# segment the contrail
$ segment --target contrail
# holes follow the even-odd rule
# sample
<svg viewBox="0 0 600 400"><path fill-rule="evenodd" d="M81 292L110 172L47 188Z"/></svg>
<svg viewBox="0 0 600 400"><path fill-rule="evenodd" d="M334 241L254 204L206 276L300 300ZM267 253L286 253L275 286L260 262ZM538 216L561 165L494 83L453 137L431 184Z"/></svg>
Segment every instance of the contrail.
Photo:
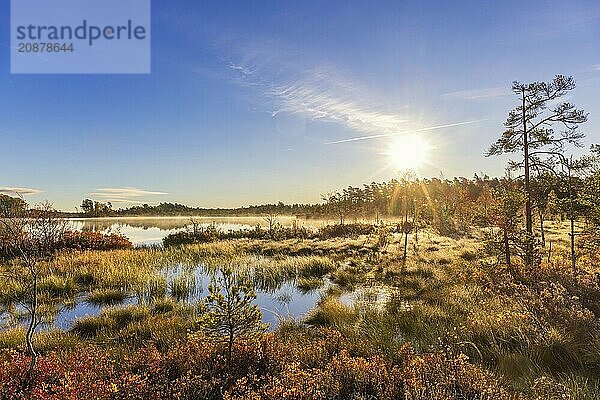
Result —
<svg viewBox="0 0 600 400"><path fill-rule="evenodd" d="M326 142L325 144L327 145L343 143L371 139L385 137L400 135L419 132L435 130L464 125L476 123L481 122L486 120L484 118L479 120L475 120L441 125L430 127L416 129L393 133L371 135L345 139L336 141Z"/></svg>

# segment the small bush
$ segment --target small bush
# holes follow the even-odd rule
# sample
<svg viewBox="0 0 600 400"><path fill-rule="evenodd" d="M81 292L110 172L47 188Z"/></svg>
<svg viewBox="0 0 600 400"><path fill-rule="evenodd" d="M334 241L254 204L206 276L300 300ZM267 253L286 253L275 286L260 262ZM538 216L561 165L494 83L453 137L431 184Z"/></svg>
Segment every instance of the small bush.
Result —
<svg viewBox="0 0 600 400"><path fill-rule="evenodd" d="M96 232L67 231L61 238L58 245L60 249L89 250L111 250L128 249L132 247L132 244L125 236L116 234L104 234Z"/></svg>
<svg viewBox="0 0 600 400"><path fill-rule="evenodd" d="M354 223L356 224L344 224L330 225L320 228L318 232L318 236L322 239L327 239L339 237L344 238L354 238L363 235L371 235L377 231L377 227L372 224Z"/></svg>
<svg viewBox="0 0 600 400"><path fill-rule="evenodd" d="M200 243L208 243L213 242L219 239L219 232L214 225L209 225L207 228L200 227L193 231L182 231L167 235L163 240L163 245L166 247L189 244Z"/></svg>
<svg viewBox="0 0 600 400"><path fill-rule="evenodd" d="M460 255L461 258L467 261L475 261L478 257L479 256L475 253L470 251L463 251Z"/></svg>

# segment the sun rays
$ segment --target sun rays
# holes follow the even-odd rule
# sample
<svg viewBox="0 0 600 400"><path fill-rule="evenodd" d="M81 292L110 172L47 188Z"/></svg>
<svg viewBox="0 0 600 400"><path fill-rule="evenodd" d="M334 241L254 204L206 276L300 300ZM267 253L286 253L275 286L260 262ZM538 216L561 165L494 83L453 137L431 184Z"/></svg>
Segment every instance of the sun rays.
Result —
<svg viewBox="0 0 600 400"><path fill-rule="evenodd" d="M385 153L389 160L389 165L394 169L400 171L415 171L422 167L429 159L429 154L432 148L430 144L421 136L414 134L394 138L390 143L388 148Z"/></svg>

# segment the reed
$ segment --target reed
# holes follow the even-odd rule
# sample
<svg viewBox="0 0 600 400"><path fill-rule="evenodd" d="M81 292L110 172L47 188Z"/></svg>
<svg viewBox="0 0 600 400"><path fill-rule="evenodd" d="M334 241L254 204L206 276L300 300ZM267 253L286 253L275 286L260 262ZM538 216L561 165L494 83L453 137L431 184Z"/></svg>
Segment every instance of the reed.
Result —
<svg viewBox="0 0 600 400"><path fill-rule="evenodd" d="M169 291L170 295L179 301L184 301L188 300L195 294L198 289L195 276L190 274L183 274L173 278L169 285Z"/></svg>

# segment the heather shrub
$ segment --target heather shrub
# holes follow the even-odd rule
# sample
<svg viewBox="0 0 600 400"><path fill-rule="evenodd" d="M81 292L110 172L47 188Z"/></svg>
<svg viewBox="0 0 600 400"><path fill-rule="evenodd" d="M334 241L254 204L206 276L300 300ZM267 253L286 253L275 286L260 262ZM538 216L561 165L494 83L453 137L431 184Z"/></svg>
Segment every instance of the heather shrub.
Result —
<svg viewBox="0 0 600 400"><path fill-rule="evenodd" d="M286 336L272 333L264 335L259 342L236 341L233 351L233 363L228 366L226 345L195 335L183 342L174 344L163 354L151 344L131 353L109 352L92 345L82 345L72 352L48 353L39 358L33 378L28 387L23 387L23 373L28 357L14 350L0 352L0 399L79 399L84 398L107 399L194 399L344 399L348 398L409 399L427 398L432 399L514 399L492 376L469 363L466 356L447 352L418 354L408 345L401 347L398 364L379 356L362 357L354 354L340 334L330 330L309 330Z"/></svg>
<svg viewBox="0 0 600 400"><path fill-rule="evenodd" d="M117 234L105 234L97 232L68 231L63 234L59 243L59 249L88 250L111 250L128 249L132 247L132 244L125 236Z"/></svg>

